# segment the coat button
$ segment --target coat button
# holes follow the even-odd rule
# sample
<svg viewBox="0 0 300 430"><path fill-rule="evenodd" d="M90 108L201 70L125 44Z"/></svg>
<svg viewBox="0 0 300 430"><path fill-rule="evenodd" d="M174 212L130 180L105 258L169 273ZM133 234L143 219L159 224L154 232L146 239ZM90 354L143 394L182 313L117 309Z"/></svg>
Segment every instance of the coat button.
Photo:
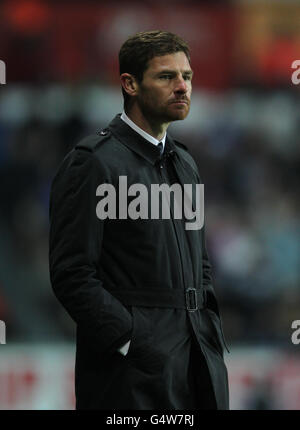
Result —
<svg viewBox="0 0 300 430"><path fill-rule="evenodd" d="M104 129L100 131L100 135L105 136L108 134L108 130L106 129Z"/></svg>

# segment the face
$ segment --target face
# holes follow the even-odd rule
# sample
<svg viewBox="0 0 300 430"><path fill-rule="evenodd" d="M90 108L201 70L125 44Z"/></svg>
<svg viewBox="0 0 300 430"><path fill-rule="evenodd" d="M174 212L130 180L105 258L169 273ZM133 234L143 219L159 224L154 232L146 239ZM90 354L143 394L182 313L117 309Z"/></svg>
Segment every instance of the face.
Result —
<svg viewBox="0 0 300 430"><path fill-rule="evenodd" d="M149 62L141 83L137 84L137 89L136 102L144 117L157 122L166 123L185 119L189 112L192 87L191 81L193 72L190 67L189 61L184 52L177 52L177 53L154 57Z"/></svg>

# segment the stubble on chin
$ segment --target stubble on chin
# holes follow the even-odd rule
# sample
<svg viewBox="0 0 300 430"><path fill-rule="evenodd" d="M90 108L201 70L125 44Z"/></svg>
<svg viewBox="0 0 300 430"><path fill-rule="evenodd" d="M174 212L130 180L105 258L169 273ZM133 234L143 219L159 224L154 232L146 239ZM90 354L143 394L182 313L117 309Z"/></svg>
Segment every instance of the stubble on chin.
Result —
<svg viewBox="0 0 300 430"><path fill-rule="evenodd" d="M156 121L162 123L170 123L174 121L180 120L184 120L188 114L190 109L190 105L178 108L173 107L169 104L159 106L154 104L153 101L150 103L146 101L141 100L139 104L141 112L142 112L145 118L151 118Z"/></svg>
<svg viewBox="0 0 300 430"><path fill-rule="evenodd" d="M183 120L188 116L190 108L188 104L187 106L179 108L173 109L171 110L170 108L168 111L168 116L171 122L172 121L179 120Z"/></svg>

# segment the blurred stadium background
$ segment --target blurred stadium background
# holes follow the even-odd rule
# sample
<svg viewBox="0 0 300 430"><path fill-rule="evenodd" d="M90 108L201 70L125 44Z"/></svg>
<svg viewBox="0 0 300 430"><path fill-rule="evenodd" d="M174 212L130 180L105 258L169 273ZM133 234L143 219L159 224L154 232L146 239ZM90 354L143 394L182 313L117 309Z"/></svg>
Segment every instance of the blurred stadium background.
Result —
<svg viewBox="0 0 300 430"><path fill-rule="evenodd" d="M215 288L220 301L226 337L232 352L224 356L229 369L231 409L300 409L300 346L292 343L292 320L300 320L300 221L299 217L300 121L300 86L291 82L291 64L300 57L300 0L210 2L190 1L73 1L14 0L0 2L0 59L6 62L6 85L0 85L0 318L6 324L6 344L0 345L0 409L74 409L73 375L74 359L74 324L56 300L50 287L48 267L48 203L51 180L64 155L86 134L104 127L122 108L117 62L118 49L127 36L142 30L161 29L176 32L190 43L192 51L192 67L195 72L191 112L187 120L173 124L168 131L187 144L197 161L205 183L205 212L208 246L214 269Z"/></svg>

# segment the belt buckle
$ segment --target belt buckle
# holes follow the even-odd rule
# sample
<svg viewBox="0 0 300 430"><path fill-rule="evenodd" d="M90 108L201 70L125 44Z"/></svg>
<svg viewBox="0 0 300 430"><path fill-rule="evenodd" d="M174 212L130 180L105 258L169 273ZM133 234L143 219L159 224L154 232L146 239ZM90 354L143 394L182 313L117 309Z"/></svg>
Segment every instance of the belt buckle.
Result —
<svg viewBox="0 0 300 430"><path fill-rule="evenodd" d="M186 291L186 302L187 310L191 312L195 311L198 309L197 296L197 290L194 288L188 288Z"/></svg>

